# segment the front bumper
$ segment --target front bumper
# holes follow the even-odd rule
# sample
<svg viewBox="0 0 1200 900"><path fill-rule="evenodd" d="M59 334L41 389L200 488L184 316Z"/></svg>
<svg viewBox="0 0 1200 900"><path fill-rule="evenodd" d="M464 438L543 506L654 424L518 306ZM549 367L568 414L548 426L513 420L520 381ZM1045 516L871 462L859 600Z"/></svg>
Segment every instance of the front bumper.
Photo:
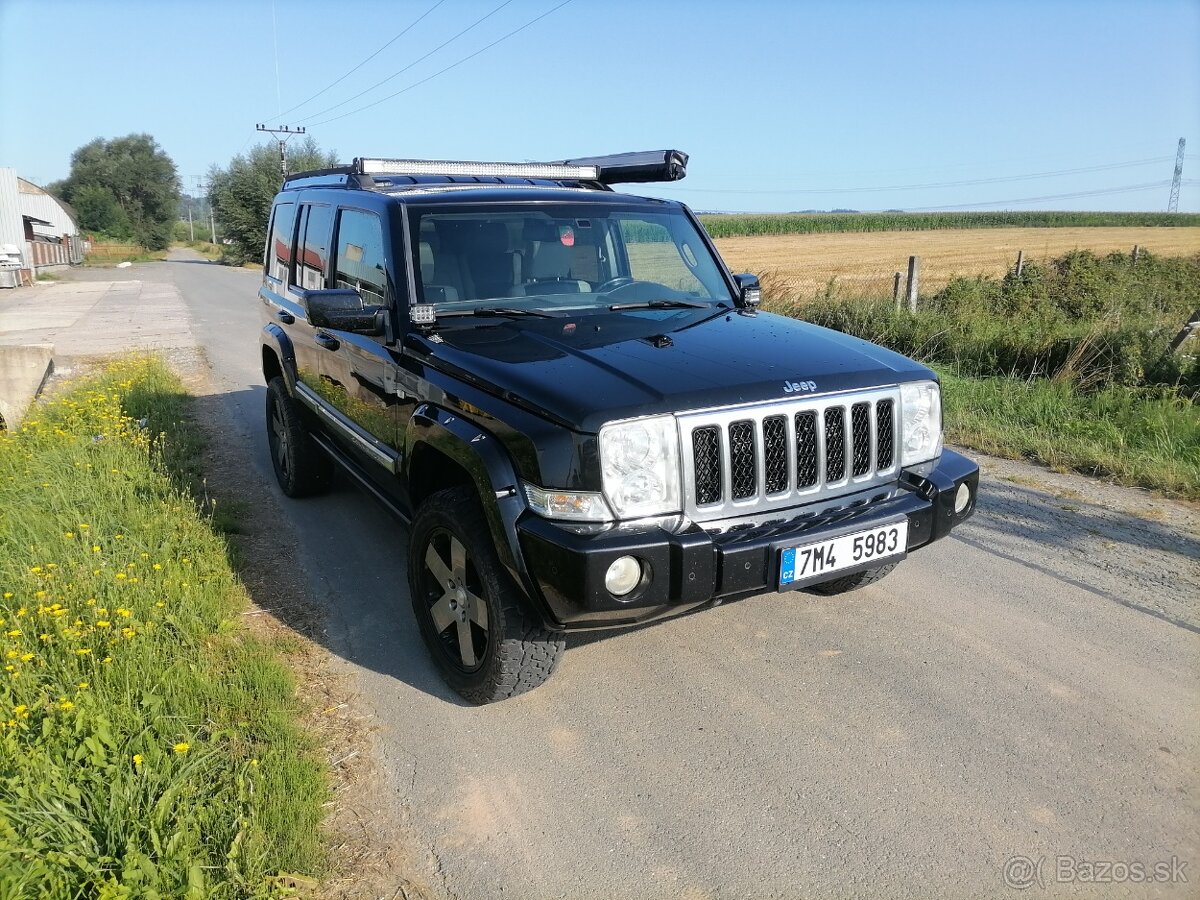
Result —
<svg viewBox="0 0 1200 900"><path fill-rule="evenodd" d="M705 605L775 589L779 579L779 548L871 527L875 524L905 516L909 524L907 548L908 553L946 535L975 511L979 469L971 460L946 449L926 476L905 471L898 485L844 498L841 505L808 513L801 507L769 522L713 534L694 524L675 532L657 526L610 529L586 534L530 514L518 521L517 529L526 567L539 595L549 627L569 630L625 626L677 614ZM641 586L619 600L605 588L605 574L612 561L627 554L638 558L648 573ZM954 510L956 492L963 483L970 488L970 502L960 514Z"/></svg>

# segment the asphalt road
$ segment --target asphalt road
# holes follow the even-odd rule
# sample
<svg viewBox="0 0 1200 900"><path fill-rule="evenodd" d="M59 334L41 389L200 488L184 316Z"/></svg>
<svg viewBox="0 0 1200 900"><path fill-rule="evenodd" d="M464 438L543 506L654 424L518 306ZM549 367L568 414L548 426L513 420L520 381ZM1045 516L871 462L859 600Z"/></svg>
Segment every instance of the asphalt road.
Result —
<svg viewBox="0 0 1200 900"><path fill-rule="evenodd" d="M481 709L464 706L443 686L421 644L405 595L405 530L356 489L342 483L329 496L297 503L278 496L283 523L305 559L311 593L329 612L327 647L351 666L366 709L377 717L390 792L379 804L420 838L432 885L452 897L586 897L1013 896L1003 877L1012 856L1042 863L1032 895L1200 896L1200 517L1194 508L1017 465L994 463L984 480L980 513L954 536L916 554L880 585L840 598L769 594L645 629L575 642L552 681L531 694ZM254 274L200 263L169 262L115 275L176 284L213 369L230 440L244 442L263 481L272 481L263 428ZM1088 863L1172 863L1174 884L1079 884ZM1027 875L1018 862L1007 873L1018 882ZM1118 864L1106 877L1130 878Z"/></svg>

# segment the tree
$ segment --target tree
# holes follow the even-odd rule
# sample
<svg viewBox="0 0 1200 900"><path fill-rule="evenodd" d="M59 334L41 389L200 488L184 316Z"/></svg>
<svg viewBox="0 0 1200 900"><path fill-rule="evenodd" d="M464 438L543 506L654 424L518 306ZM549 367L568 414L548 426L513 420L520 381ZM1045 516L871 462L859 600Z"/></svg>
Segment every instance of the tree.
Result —
<svg viewBox="0 0 1200 900"><path fill-rule="evenodd" d="M79 219L79 227L86 232L98 232L122 240L130 239L133 235L129 217L108 188L98 184L87 184L74 191L71 200Z"/></svg>
<svg viewBox="0 0 1200 900"><path fill-rule="evenodd" d="M236 155L224 169L214 165L208 172L209 189L207 198L215 210L218 238L232 242L225 255L234 265L260 257L263 251L272 201L281 186L281 174L277 143L270 142L252 148L246 155ZM294 172L333 166L337 164L336 152L320 150L311 136L307 136L301 143L288 145L288 170Z"/></svg>
<svg viewBox="0 0 1200 900"><path fill-rule="evenodd" d="M179 180L175 164L149 134L132 134L110 140L98 138L77 149L72 156L70 174L65 181L55 186L65 200L75 206L83 229L99 231L114 237L132 238L149 249L163 249L168 245L179 199Z"/></svg>

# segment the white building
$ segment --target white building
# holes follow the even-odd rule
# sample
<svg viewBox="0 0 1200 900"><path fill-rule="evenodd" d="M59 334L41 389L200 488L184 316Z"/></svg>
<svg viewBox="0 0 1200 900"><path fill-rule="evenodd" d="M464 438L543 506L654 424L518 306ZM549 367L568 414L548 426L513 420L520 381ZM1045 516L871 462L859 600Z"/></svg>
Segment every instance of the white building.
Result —
<svg viewBox="0 0 1200 900"><path fill-rule="evenodd" d="M0 268L21 268L34 274L38 271L82 263L83 248L74 211L66 204L32 183L17 176L15 169L0 167ZM0 274L0 286L6 283Z"/></svg>

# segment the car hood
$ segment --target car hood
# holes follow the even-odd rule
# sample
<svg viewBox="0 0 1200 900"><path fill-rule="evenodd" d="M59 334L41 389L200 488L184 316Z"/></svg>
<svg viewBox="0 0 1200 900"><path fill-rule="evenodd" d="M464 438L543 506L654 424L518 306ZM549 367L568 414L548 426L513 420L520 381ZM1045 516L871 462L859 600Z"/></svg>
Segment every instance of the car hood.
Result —
<svg viewBox="0 0 1200 900"><path fill-rule="evenodd" d="M826 394L934 377L930 370L901 355L862 340L801 321L768 313L706 310L645 310L549 319L497 319L487 324L456 325L439 330L436 340L417 338L428 362L489 391L533 407L584 432L596 432L605 422L624 418Z"/></svg>

